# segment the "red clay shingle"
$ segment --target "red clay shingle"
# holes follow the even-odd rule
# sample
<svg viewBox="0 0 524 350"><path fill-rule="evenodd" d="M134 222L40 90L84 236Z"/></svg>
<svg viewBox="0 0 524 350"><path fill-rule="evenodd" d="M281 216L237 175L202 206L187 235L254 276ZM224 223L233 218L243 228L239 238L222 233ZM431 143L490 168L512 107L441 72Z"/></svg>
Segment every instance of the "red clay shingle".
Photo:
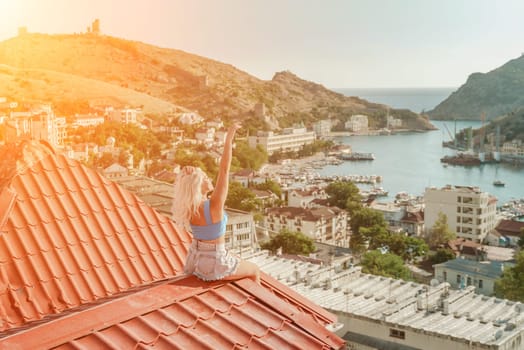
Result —
<svg viewBox="0 0 524 350"><path fill-rule="evenodd" d="M231 349L239 347L258 349L342 349L345 342L324 327L336 321L336 317L265 274L262 287L249 280L206 282L181 274L191 236L186 232L178 232L171 220L152 209L134 195L77 162L51 152L35 143L24 143L16 151L17 157L0 157L0 174L10 174L9 179L1 179L0 192L0 349L24 348L31 349L47 349L53 347L61 349L118 349L154 347L158 349Z"/></svg>
<svg viewBox="0 0 524 350"><path fill-rule="evenodd" d="M190 235L185 232L177 232L172 221L157 213L135 196L77 162L60 155L43 154L39 160L34 159L40 152L30 157L31 163L24 167L23 160L17 159L18 172L1 189L0 201L2 214L0 232L0 300L3 307L0 311L0 330L7 330L64 310L142 285L178 275L182 271ZM27 144L22 146L26 154L32 150Z"/></svg>

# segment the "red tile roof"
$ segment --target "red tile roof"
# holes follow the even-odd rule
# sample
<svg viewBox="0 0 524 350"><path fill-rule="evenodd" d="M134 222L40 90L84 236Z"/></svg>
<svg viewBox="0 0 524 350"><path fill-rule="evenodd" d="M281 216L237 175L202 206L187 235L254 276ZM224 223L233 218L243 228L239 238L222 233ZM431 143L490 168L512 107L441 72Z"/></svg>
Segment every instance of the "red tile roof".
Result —
<svg viewBox="0 0 524 350"><path fill-rule="evenodd" d="M0 176L0 189L0 349L22 348L39 349L58 347L62 349L79 348L134 348L150 346L157 348L191 348L230 349L238 347L263 348L334 349L344 348L344 341L324 327L336 321L336 317L264 273L262 287L247 279L232 282L222 281L211 283L181 274L190 238L188 232L177 232L171 220L152 209L134 195L77 162L56 154L50 149L34 143L24 143L19 148L0 148Z"/></svg>
<svg viewBox="0 0 524 350"><path fill-rule="evenodd" d="M17 152L19 159L0 159L0 169L10 169L12 177L5 180L0 190L0 286L0 331L23 325L34 320L139 286L178 275L182 271L190 236L187 232L178 233L171 220L155 211L134 195L77 162L60 155L53 154L41 146L25 143Z"/></svg>
<svg viewBox="0 0 524 350"><path fill-rule="evenodd" d="M61 349L132 349L150 347L157 349L230 349L241 348L264 349L343 349L344 341L326 329L319 321L314 319L293 304L287 303L269 289L262 288L249 279L232 282L219 281L209 284L192 276L184 277L112 300L77 313L71 313L34 327L30 332L21 332L2 339L0 348Z"/></svg>
<svg viewBox="0 0 524 350"><path fill-rule="evenodd" d="M514 220L510 220L502 219L498 224L495 229L500 233L504 235L511 236L516 236L518 237L522 235L521 231L524 227L524 222Z"/></svg>

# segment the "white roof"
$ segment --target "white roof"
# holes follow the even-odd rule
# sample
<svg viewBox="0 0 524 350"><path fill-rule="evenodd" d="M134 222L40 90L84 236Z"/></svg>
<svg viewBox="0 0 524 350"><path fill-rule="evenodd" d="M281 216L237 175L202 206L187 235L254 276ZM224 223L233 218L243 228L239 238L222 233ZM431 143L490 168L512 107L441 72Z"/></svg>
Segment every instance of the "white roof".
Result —
<svg viewBox="0 0 524 350"><path fill-rule="evenodd" d="M446 282L432 286L361 273L359 266L345 270L272 256L268 256L264 251L247 259L258 264L263 271L285 283L298 292L326 309L343 312L362 318L366 318L373 322L389 323L395 327L402 327L443 337L453 337L467 341L500 345L524 331L524 304L503 299L476 294L472 285L463 290L452 290ZM449 312L445 312L442 301L445 294Z"/></svg>

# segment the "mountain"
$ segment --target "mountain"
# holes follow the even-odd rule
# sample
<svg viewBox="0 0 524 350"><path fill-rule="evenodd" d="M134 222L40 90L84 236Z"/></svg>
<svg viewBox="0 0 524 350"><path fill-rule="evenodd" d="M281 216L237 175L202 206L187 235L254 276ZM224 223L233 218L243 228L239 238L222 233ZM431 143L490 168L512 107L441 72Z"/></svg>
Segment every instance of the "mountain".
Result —
<svg viewBox="0 0 524 350"><path fill-rule="evenodd" d="M60 106L72 100L78 104L118 104L142 107L145 114L154 117L178 111L192 110L208 118L220 117L245 119L254 117L254 106L258 103L264 103L274 127L285 127L294 122L301 121L307 125L316 120L332 117L343 120L356 113L368 114L378 121L385 118L387 106L371 103L355 97L348 97L327 89L321 85L303 80L289 71L276 73L270 81L261 80L231 65L182 51L103 35L88 34L54 35L28 33L0 42L0 95L19 100L46 100ZM410 111L389 109L391 114L404 120L404 127L423 130L434 129L428 119Z"/></svg>
<svg viewBox="0 0 524 350"><path fill-rule="evenodd" d="M474 73L469 76L465 84L447 98L428 113L431 119L441 119L480 120L482 114L486 114L486 120L490 120L498 116L505 115L512 111L524 106L524 54L520 57L512 60L502 66L487 73Z"/></svg>

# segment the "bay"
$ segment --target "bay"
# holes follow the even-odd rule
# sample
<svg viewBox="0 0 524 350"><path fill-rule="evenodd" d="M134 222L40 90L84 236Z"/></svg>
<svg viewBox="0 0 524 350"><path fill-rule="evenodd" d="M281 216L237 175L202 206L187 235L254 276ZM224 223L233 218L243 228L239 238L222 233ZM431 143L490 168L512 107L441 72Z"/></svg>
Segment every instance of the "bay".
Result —
<svg viewBox="0 0 524 350"><path fill-rule="evenodd" d="M424 88L337 88L333 90L348 96L357 96L368 101L372 102L385 104L391 107L401 109L407 109L419 113L433 109L437 105L444 100L453 92L458 89L454 87L443 87L429 88Z"/></svg>
<svg viewBox="0 0 524 350"><path fill-rule="evenodd" d="M524 198L524 167L503 163L489 163L471 167L455 166L451 165L445 166L439 161L443 156L454 154L454 150L442 147L442 142L451 140L445 126L453 133L455 129L455 122L431 121L439 129L422 133L417 132L378 136L353 136L337 137L333 141L351 145L354 152L369 152L374 154L375 159L371 161L346 161L339 165L329 165L318 171L319 175L380 175L383 180L379 185L389 192L389 196L380 200L386 201L393 200L395 195L399 192L406 192L413 195L422 195L427 187L434 186L438 188L448 185L479 187L482 191L490 193L498 199L498 206L511 200ZM480 121L456 121L456 131L471 126L475 128L481 125ZM493 185L493 180L500 180L506 183L504 187L497 187ZM431 102L425 101L426 110L434 107ZM372 102L386 103L381 101Z"/></svg>

